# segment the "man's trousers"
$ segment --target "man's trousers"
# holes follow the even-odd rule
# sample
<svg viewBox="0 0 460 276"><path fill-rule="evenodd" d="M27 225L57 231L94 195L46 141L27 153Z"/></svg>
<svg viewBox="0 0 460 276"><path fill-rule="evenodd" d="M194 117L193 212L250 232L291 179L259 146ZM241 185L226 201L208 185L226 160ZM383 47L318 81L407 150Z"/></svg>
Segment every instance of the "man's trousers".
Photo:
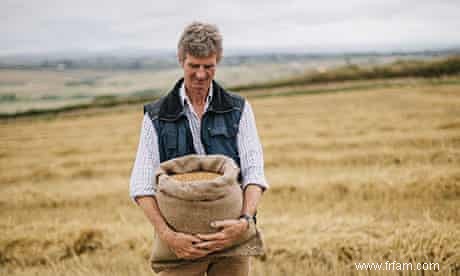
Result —
<svg viewBox="0 0 460 276"><path fill-rule="evenodd" d="M213 260L199 261L189 264L182 265L178 267L172 269L168 269L160 272L159 276L205 276L203 275L212 276L248 276L249 272L250 262L249 257L245 256L238 256L236 257L223 257Z"/></svg>

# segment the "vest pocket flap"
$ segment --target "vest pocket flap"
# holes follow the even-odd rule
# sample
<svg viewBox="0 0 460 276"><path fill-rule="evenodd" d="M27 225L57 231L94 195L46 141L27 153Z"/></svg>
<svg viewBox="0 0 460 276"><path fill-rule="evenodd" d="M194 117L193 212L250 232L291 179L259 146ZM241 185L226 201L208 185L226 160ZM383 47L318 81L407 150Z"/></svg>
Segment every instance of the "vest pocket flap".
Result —
<svg viewBox="0 0 460 276"><path fill-rule="evenodd" d="M177 137L178 137L177 133L177 129L176 129L173 127L168 126L163 129L162 137L163 135L163 140L167 149L176 149L177 147Z"/></svg>
<svg viewBox="0 0 460 276"><path fill-rule="evenodd" d="M212 128L209 128L209 132L211 136L217 136L221 135L226 137L228 138L234 136L225 125L216 127Z"/></svg>
<svg viewBox="0 0 460 276"><path fill-rule="evenodd" d="M235 132L233 128L232 130L231 118L227 117L224 116L226 115L217 114L213 119L212 127L208 129L211 136L220 136L218 135L224 136L228 138L232 137L236 135L236 130Z"/></svg>
<svg viewBox="0 0 460 276"><path fill-rule="evenodd" d="M171 149L176 149L177 147L177 135L173 135L167 134L165 138L166 138L166 147L168 150Z"/></svg>

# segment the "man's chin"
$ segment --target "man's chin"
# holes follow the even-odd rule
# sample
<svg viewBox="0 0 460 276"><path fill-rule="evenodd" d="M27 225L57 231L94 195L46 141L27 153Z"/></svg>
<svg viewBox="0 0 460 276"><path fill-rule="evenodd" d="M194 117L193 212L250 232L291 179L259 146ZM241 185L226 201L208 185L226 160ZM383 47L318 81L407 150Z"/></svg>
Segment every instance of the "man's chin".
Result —
<svg viewBox="0 0 460 276"><path fill-rule="evenodd" d="M207 92L209 88L209 87L204 86L206 85L201 85L199 86L192 86L193 90L200 92Z"/></svg>

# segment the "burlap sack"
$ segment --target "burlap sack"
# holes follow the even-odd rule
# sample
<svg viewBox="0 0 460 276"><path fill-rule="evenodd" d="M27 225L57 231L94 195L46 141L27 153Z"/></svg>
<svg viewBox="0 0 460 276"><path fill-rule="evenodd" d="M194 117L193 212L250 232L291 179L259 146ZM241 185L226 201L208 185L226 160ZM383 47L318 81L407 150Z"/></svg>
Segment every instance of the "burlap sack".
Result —
<svg viewBox="0 0 460 276"><path fill-rule="evenodd" d="M176 231L191 234L204 233L213 233L217 230L209 226L212 221L238 218L241 213L243 199L243 195L240 185L237 180L239 172L239 168L232 159L222 155L189 155L174 159L161 163L159 168L156 172L157 188L156 198L160 210L169 226ZM264 253L261 233L257 230L255 225L251 222L250 227L243 237L231 247L204 257L202 259L226 256L256 256ZM155 235L153 248L151 256L151 264L154 271L157 272L169 268L194 261L180 259L170 250L165 242ZM212 180L192 181L182 182L175 179L170 175L193 172L204 171L217 173L222 175Z"/></svg>

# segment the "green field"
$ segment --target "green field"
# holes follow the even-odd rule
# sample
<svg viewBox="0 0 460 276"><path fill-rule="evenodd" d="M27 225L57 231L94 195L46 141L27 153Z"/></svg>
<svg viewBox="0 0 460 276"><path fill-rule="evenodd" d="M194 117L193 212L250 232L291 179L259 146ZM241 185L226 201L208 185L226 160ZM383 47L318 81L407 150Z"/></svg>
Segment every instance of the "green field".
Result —
<svg viewBox="0 0 460 276"><path fill-rule="evenodd" d="M177 69L151 70L142 69L138 70L117 70L74 69L68 70L48 69L0 69L0 118L33 115L40 113L46 113L109 106L151 100L165 94L182 74L179 65ZM410 57L384 56L379 58L362 56L353 58L353 64L348 57L325 57L308 60L286 61L281 60L277 63L255 63L228 65L220 65L216 79L223 85L235 91L251 91L256 90L341 82L343 81L404 78L438 78L460 74L460 58L455 56L432 59L422 56L415 59L407 59Z"/></svg>
<svg viewBox="0 0 460 276"><path fill-rule="evenodd" d="M91 105L96 102L118 98L125 102L127 99L150 98L161 95L171 88L174 81L182 75L178 65L178 69L164 70L115 70L111 71L95 70L5 70L0 70L0 115L22 113L32 110L50 110L73 106ZM305 70L315 68L316 64L256 64L232 66L224 66L218 70L217 79L224 85L240 85L288 77L303 74ZM339 64L344 61L335 61Z"/></svg>

